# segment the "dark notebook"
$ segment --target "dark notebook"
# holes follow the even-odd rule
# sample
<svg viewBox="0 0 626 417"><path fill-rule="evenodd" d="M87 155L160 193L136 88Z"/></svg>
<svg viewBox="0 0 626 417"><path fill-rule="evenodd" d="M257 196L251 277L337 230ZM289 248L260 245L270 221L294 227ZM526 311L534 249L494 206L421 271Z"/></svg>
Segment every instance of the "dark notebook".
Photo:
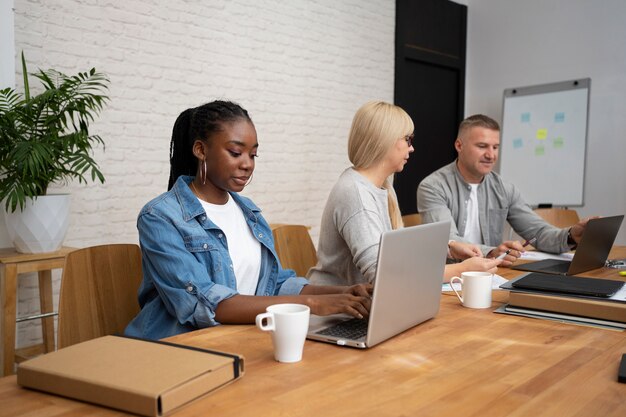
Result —
<svg viewBox="0 0 626 417"><path fill-rule="evenodd" d="M599 297L609 297L615 294L624 285L624 281L567 276L558 276L547 274L535 273L531 273L511 284L514 289L521 289L580 295L585 295Z"/></svg>

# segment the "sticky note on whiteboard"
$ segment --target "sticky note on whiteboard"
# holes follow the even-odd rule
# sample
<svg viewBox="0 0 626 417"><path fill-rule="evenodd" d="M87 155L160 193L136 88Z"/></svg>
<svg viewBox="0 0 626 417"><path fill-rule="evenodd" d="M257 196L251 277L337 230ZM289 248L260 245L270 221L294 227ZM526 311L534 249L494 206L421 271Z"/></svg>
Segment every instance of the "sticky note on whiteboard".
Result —
<svg viewBox="0 0 626 417"><path fill-rule="evenodd" d="M515 138L513 141L513 147L516 149L522 148L523 146L523 142L522 138Z"/></svg>
<svg viewBox="0 0 626 417"><path fill-rule="evenodd" d="M545 140L547 137L547 129L538 129L536 134L536 138L540 140Z"/></svg>
<svg viewBox="0 0 626 417"><path fill-rule="evenodd" d="M562 137L558 137L554 139L553 144L554 148L562 148L564 144L564 141Z"/></svg>
<svg viewBox="0 0 626 417"><path fill-rule="evenodd" d="M543 156L545 153L545 149L543 145L538 145L540 146L536 146L535 151L535 156Z"/></svg>

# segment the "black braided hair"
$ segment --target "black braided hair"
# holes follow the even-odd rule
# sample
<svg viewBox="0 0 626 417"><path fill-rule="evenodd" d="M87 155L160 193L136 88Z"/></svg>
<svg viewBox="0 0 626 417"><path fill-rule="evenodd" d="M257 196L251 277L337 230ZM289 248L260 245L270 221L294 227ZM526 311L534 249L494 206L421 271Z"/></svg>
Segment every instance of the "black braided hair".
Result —
<svg viewBox="0 0 626 417"><path fill-rule="evenodd" d="M168 186L168 191L172 188L179 176L184 175L196 176L197 166L199 162L193 153L193 145L196 140L209 141L214 134L223 130L223 123L240 120L244 120L252 123L247 111L237 104L229 101L214 101L195 108L186 109L178 117L173 128L170 146L170 174Z"/></svg>

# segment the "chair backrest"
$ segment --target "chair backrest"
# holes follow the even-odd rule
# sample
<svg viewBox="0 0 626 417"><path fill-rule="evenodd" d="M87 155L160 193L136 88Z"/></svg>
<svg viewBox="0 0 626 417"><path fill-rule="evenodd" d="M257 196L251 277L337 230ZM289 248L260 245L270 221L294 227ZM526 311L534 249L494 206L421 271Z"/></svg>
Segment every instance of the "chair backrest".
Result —
<svg viewBox="0 0 626 417"><path fill-rule="evenodd" d="M112 244L85 248L74 251L67 255L63 272L59 300L58 335L58 349L84 341L110 334L123 333L126 326L139 312L138 289L142 279L141 254L138 244Z"/></svg>
<svg viewBox="0 0 626 417"><path fill-rule="evenodd" d="M275 248L280 261L283 268L293 269L298 276L304 277L310 268L314 266L317 262L316 250L306 226L302 225L280 224L273 224L271 226L275 243Z"/></svg>
<svg viewBox="0 0 626 417"><path fill-rule="evenodd" d="M534 211L547 222L559 228L563 228L571 226L579 222L580 220L578 215L576 211L571 209L549 208L535 209Z"/></svg>
<svg viewBox="0 0 626 417"><path fill-rule="evenodd" d="M421 215L418 213L413 213L415 214L410 214L402 216L404 227L408 227L412 226L421 225L422 223Z"/></svg>

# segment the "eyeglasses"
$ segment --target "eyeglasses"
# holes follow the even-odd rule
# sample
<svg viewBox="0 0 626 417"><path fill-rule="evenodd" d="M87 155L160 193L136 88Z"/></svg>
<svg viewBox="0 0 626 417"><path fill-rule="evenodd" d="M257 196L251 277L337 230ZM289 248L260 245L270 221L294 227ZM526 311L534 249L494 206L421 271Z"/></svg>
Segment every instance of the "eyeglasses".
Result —
<svg viewBox="0 0 626 417"><path fill-rule="evenodd" d="M409 148L410 147L411 147L413 142L414 136L413 132L412 134L404 136L404 138L403 138L406 142Z"/></svg>

